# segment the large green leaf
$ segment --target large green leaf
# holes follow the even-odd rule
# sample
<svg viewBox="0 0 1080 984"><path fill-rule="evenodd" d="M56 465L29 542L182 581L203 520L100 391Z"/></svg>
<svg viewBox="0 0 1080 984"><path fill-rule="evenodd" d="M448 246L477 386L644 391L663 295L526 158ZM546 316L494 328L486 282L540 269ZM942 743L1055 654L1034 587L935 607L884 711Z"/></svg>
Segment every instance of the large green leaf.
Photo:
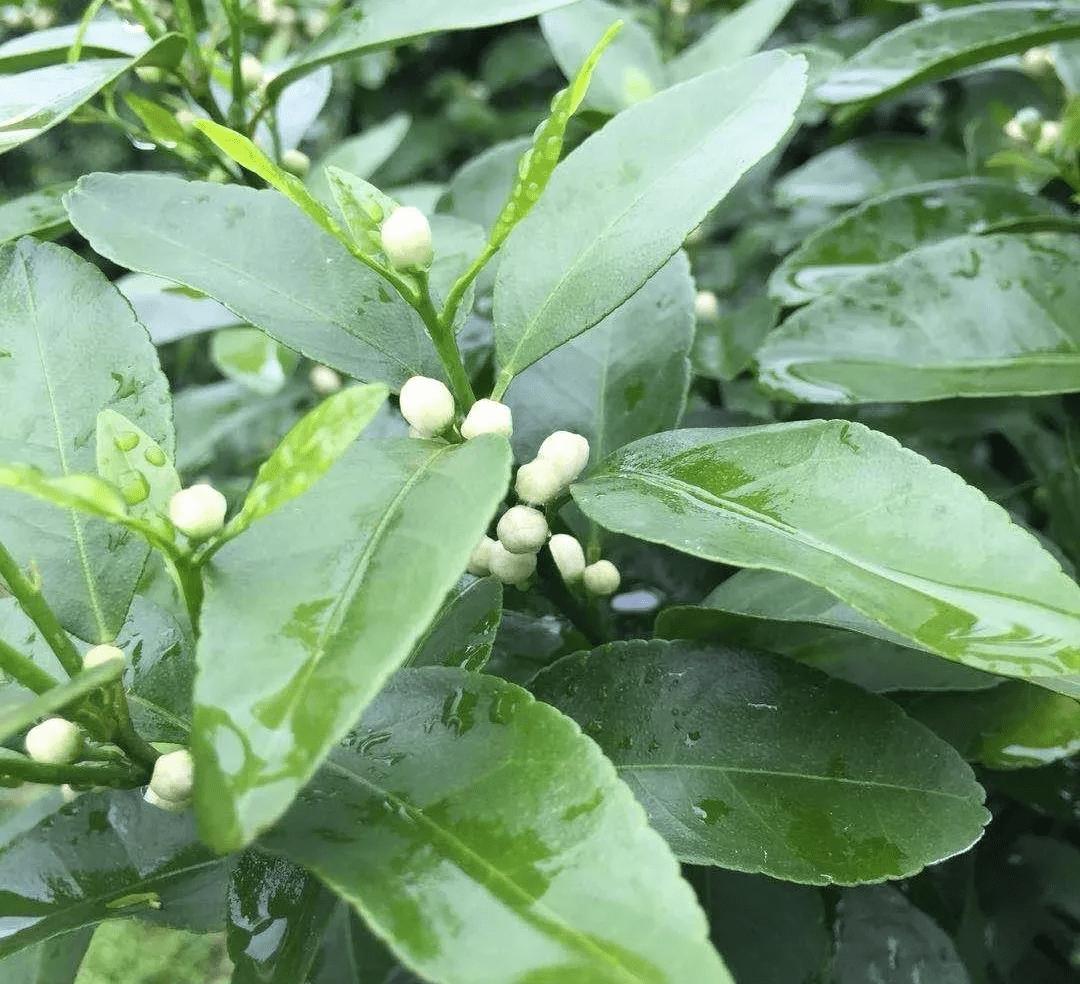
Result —
<svg viewBox="0 0 1080 984"><path fill-rule="evenodd" d="M310 72L321 65L356 56L373 49L397 45L436 32L476 28L521 20L569 3L573 0L456 0L446 3L433 3L429 0L368 0L361 6L348 8L323 32L270 82L267 88L271 97L292 80Z"/></svg>
<svg viewBox="0 0 1080 984"><path fill-rule="evenodd" d="M913 251L834 288L836 292L802 308L771 333L757 353L759 381L770 390L785 397L819 403L905 402L961 397L1047 394L1080 390L1080 324L1074 315L1080 303L1080 282L1074 272L1080 260L1080 238L1057 233L960 236Z"/></svg>
<svg viewBox="0 0 1080 984"><path fill-rule="evenodd" d="M372 440L355 443L306 494L278 509L221 550L208 574L199 650L193 747L199 776L195 799L206 839L221 851L243 846L278 817L389 676L406 657L462 571L506 491L511 463L509 446L501 436L485 436L460 446L406 439Z"/></svg>
<svg viewBox="0 0 1080 984"><path fill-rule="evenodd" d="M775 269L769 280L769 294L788 305L801 304L838 290L876 268L916 248L966 233L978 233L1013 221L1050 215L1054 207L1046 200L1003 183L981 178L963 178L934 182L901 189L870 200L813 233Z"/></svg>
<svg viewBox="0 0 1080 984"><path fill-rule="evenodd" d="M92 934L92 929L84 929L28 947L0 960L0 975L6 984L74 984L82 960L89 946Z"/></svg>
<svg viewBox="0 0 1080 984"><path fill-rule="evenodd" d="M612 451L637 438L675 426L683 413L690 376L689 353L694 339L694 286L686 256L679 252L637 292L594 327L539 360L515 378L506 395L506 402L513 408L515 425L513 443L519 461L531 460L544 438L560 429L584 435L590 442L592 461L599 461Z"/></svg>
<svg viewBox="0 0 1080 984"><path fill-rule="evenodd" d="M107 919L137 914L140 918L196 929L218 927L223 918L224 884L229 864L198 842L191 813L175 815L145 804L138 791L89 793L0 846L0 956Z"/></svg>
<svg viewBox="0 0 1080 984"><path fill-rule="evenodd" d="M927 729L907 718L889 701L778 656L704 644L630 641L567 657L540 673L529 686L535 694L572 716L609 756L681 861L764 873L787 880L814 884L871 882L908 876L926 865L966 850L980 835L990 815L982 808L983 792L959 754Z"/></svg>
<svg viewBox="0 0 1080 984"><path fill-rule="evenodd" d="M143 274L128 274L115 281L115 285L131 304L139 321L147 328L154 343L160 345L214 329L234 326L239 321L234 314L216 301L188 288L177 285L161 278Z"/></svg>
<svg viewBox="0 0 1080 984"><path fill-rule="evenodd" d="M134 58L103 58L51 65L0 77L0 154L33 139L61 122L105 87L133 68L140 65L169 65L174 63L184 51L185 41L180 35L170 34L162 37L143 53Z"/></svg>
<svg viewBox="0 0 1080 984"><path fill-rule="evenodd" d="M428 667L401 671L368 708L357 731L332 756L316 780L264 840L265 846L309 868L352 904L404 962L426 978L445 984L504 984L509 981L580 984L728 984L731 980L706 939L706 922L670 854L608 762L569 720L509 683L456 669Z"/></svg>
<svg viewBox="0 0 1080 984"><path fill-rule="evenodd" d="M494 300L496 349L499 372L496 392L501 394L514 375L560 345L598 323L642 286L679 248L687 235L748 169L779 142L790 125L805 85L805 60L774 51L694 79L625 110L574 150L555 171L542 198L508 237L497 277Z"/></svg>
<svg viewBox="0 0 1080 984"><path fill-rule="evenodd" d="M73 181L60 184L34 191L7 201L0 205L0 242L5 242L26 235L33 235L39 238L48 239L56 238L70 228L66 211L62 203L62 197L73 185Z"/></svg>
<svg viewBox="0 0 1080 984"><path fill-rule="evenodd" d="M312 358L361 379L386 382L397 387L413 374L440 376L443 372L418 314L376 274L353 258L342 244L316 226L278 192L185 181L171 176L142 174L96 174L83 178L66 199L73 223L99 253L131 269L169 279L205 293L280 342Z"/></svg>
<svg viewBox="0 0 1080 984"><path fill-rule="evenodd" d="M584 513L607 528L722 563L787 572L824 588L863 613L931 651L981 669L1012 676L1059 675L1080 670L1080 589L1030 534L1011 524L1005 511L954 474L899 446L894 440L855 422L815 420L737 429L680 430L637 441L613 455L572 491Z"/></svg>
<svg viewBox="0 0 1080 984"><path fill-rule="evenodd" d="M174 446L167 384L145 329L134 319L130 307L95 267L61 247L26 239L0 248L0 390L4 395L4 412L0 417L0 459L36 466L52 477L96 472L95 432L99 411L113 408L152 437L171 456ZM44 594L68 630L89 641L110 641L120 627L149 549L138 537L106 521L36 501L14 491L0 491L0 540L24 566L35 565L42 579Z"/></svg>
<svg viewBox="0 0 1080 984"><path fill-rule="evenodd" d="M815 90L818 98L829 103L846 103L877 100L890 97L910 87L957 74L966 68L1052 41L1080 36L1080 4L1055 0L1005 0L943 10L903 25L879 38L851 58Z"/></svg>

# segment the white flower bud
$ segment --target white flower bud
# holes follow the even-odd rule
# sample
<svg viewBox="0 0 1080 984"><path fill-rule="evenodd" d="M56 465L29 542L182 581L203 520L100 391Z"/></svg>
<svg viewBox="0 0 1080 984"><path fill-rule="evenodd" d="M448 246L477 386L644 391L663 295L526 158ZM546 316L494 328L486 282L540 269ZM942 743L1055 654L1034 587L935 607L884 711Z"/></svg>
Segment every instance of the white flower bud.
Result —
<svg viewBox="0 0 1080 984"><path fill-rule="evenodd" d="M1021 61L1022 69L1027 73L1034 76L1042 75L1054 70L1056 66L1053 50L1047 46L1038 46L1029 49L1022 54Z"/></svg>
<svg viewBox="0 0 1080 984"><path fill-rule="evenodd" d="M194 125L199 118L193 111L186 107L181 107L174 115L176 123L187 133L191 133L194 129Z"/></svg>
<svg viewBox="0 0 1080 984"><path fill-rule="evenodd" d="M553 560L564 582L569 584L581 579L586 566L584 552L580 542L573 536L566 534L555 534L549 539L548 546Z"/></svg>
<svg viewBox="0 0 1080 984"><path fill-rule="evenodd" d="M430 225L424 213L412 206L396 208L381 226L381 240L383 248L392 266L398 269L429 266L434 257Z"/></svg>
<svg viewBox="0 0 1080 984"><path fill-rule="evenodd" d="M210 485L204 484L196 484L174 494L170 499L168 505L169 518L178 530L193 539L204 539L223 528L227 504L224 496Z"/></svg>
<svg viewBox="0 0 1080 984"><path fill-rule="evenodd" d="M83 740L81 732L75 724L62 718L54 717L46 720L29 730L25 739L25 749L30 758L39 762L56 765L66 765L75 762L82 752Z"/></svg>
<svg viewBox="0 0 1080 984"><path fill-rule="evenodd" d="M540 549L547 540L550 533L544 513L528 506L518 505L507 510L500 519L497 525L497 533L502 546L511 553L518 554L534 553Z"/></svg>
<svg viewBox="0 0 1080 984"><path fill-rule="evenodd" d="M333 369L324 365L315 365L309 375L309 380L316 393L321 396L331 395L339 391L343 384L342 377Z"/></svg>
<svg viewBox="0 0 1080 984"><path fill-rule="evenodd" d="M252 54L246 52L241 59L241 77L244 85L248 90L257 88L264 80L264 72L262 64L258 58Z"/></svg>
<svg viewBox="0 0 1080 984"><path fill-rule="evenodd" d="M147 788L143 797L145 802L154 807L170 812L183 812L190 808L191 804L190 798L182 800L171 800L158 794L151 788Z"/></svg>
<svg viewBox="0 0 1080 984"><path fill-rule="evenodd" d="M400 392L399 401L401 413L409 424L425 437L433 436L448 426L454 420L455 408L453 396L445 384L438 380L422 376L413 376L406 381Z"/></svg>
<svg viewBox="0 0 1080 984"><path fill-rule="evenodd" d="M478 577L486 577L491 573L490 562L491 550L495 545L497 541L485 535L478 544L470 558L466 570L471 574Z"/></svg>
<svg viewBox="0 0 1080 984"><path fill-rule="evenodd" d="M536 562L536 554L517 554L507 551L501 543L495 542L490 549L489 560L491 573L503 583L517 585L527 580L535 572Z"/></svg>
<svg viewBox="0 0 1080 984"><path fill-rule="evenodd" d="M83 658L83 666L88 669L115 660L126 663L126 657L122 650L114 646L105 644L93 647L87 651Z"/></svg>
<svg viewBox="0 0 1080 984"><path fill-rule="evenodd" d="M694 313L697 320L714 321L719 317L719 303L715 292L704 290L697 293L694 304Z"/></svg>
<svg viewBox="0 0 1080 984"><path fill-rule="evenodd" d="M584 585L589 592L601 596L608 596L617 591L621 581L619 572L615 565L607 560L600 560L584 568L583 576Z"/></svg>
<svg viewBox="0 0 1080 984"><path fill-rule="evenodd" d="M555 497L565 488L565 484L556 464L546 459L538 458L532 462L524 465L518 469L515 481L515 492L521 501L534 505L545 504Z"/></svg>
<svg viewBox="0 0 1080 984"><path fill-rule="evenodd" d="M506 405L490 399L480 399L474 403L461 426L461 434L467 440L486 433L497 433L509 437L512 433L512 410Z"/></svg>
<svg viewBox="0 0 1080 984"><path fill-rule="evenodd" d="M292 149L285 152L281 158L281 165L284 170L298 177L302 178L306 176L310 169L311 162L309 156L297 149Z"/></svg>
<svg viewBox="0 0 1080 984"><path fill-rule="evenodd" d="M1041 112L1035 107L1028 106L1021 109L1004 125L1004 133L1011 140L1022 143L1031 143L1039 138L1043 120Z"/></svg>
<svg viewBox="0 0 1080 984"><path fill-rule="evenodd" d="M564 485L569 485L581 474L588 462L590 451L589 442L584 436L566 431L556 431L543 441L537 453L537 459L543 459L554 465Z"/></svg>
<svg viewBox="0 0 1080 984"><path fill-rule="evenodd" d="M1042 123L1036 147L1037 152L1044 155L1049 155L1055 152L1060 145L1063 129L1062 123L1058 121L1046 121Z"/></svg>
<svg viewBox="0 0 1080 984"><path fill-rule="evenodd" d="M184 748L160 756L155 762L149 788L157 796L169 801L180 802L190 799L194 788L194 763L190 752Z"/></svg>

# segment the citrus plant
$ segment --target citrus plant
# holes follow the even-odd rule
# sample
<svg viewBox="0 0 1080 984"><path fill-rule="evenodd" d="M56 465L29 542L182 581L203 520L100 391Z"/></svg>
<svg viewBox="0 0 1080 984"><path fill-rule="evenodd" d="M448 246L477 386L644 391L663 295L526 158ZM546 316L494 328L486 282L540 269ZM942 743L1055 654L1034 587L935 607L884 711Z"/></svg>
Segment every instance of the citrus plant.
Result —
<svg viewBox="0 0 1080 984"><path fill-rule="evenodd" d="M779 984L925 981L985 984L1071 981L1080 961L1080 784L1069 756L1080 748L1080 429L1080 223L1080 7L1068 0L1004 0L940 8L861 0L831 5L753 0L731 11L704 0L367 0L354 4L226 0L98 0L10 10L0 54L0 173L12 191L0 215L0 969L11 984L72 983L95 925L128 916L197 932L225 931L236 984Z"/></svg>

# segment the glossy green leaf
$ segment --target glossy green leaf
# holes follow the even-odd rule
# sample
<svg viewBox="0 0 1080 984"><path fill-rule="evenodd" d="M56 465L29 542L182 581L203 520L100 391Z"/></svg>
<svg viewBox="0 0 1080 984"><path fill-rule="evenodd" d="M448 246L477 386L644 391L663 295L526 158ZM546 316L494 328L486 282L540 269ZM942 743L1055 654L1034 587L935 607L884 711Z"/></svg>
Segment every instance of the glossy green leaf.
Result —
<svg viewBox="0 0 1080 984"><path fill-rule="evenodd" d="M969 176L969 166L963 154L942 142L898 136L885 135L857 139L829 148L783 176L774 186L778 204L788 207L808 204L822 206L851 206L872 197L925 182Z"/></svg>
<svg viewBox="0 0 1080 984"><path fill-rule="evenodd" d="M832 980L837 984L861 984L869 980L882 984L909 984L914 981L932 981L936 984L969 984L969 977L952 941L942 928L910 902L895 887L884 885L848 889L843 893L837 909L836 948L832 969Z"/></svg>
<svg viewBox="0 0 1080 984"><path fill-rule="evenodd" d="M79 24L70 24L32 32L5 41L0 47L0 72L8 74L65 62L79 31ZM141 26L119 21L98 20L88 25L83 37L82 59L92 59L127 56L133 58L147 51L152 41Z"/></svg>
<svg viewBox="0 0 1080 984"><path fill-rule="evenodd" d="M598 322L627 299L678 250L686 236L735 183L737 179L780 140L791 123L805 84L805 60L776 52L756 56L732 68L709 73L623 111L579 146L556 170L543 197L507 240L498 274L494 298L496 350L499 368L498 393L522 369Z"/></svg>
<svg viewBox="0 0 1080 984"><path fill-rule="evenodd" d="M279 392L296 366L298 360L295 354L282 346L258 329L245 327L218 330L211 339L210 357L216 368L226 377L240 383L253 391L267 395Z"/></svg>
<svg viewBox="0 0 1080 984"><path fill-rule="evenodd" d="M235 326L238 321L237 316L216 301L198 292L163 279L145 274L126 274L113 283L131 304L139 321L147 328L154 343L160 345L215 329Z"/></svg>
<svg viewBox="0 0 1080 984"><path fill-rule="evenodd" d="M719 68L728 67L753 54L768 40L793 4L795 0L751 0L733 12L717 20L707 33L668 63L667 70L672 81L680 82Z"/></svg>
<svg viewBox="0 0 1080 984"><path fill-rule="evenodd" d="M96 431L96 446L97 468L99 475L119 490L131 515L154 524L159 516L167 515L168 501L181 487L180 479L168 454L152 437L121 414L107 407L98 413Z"/></svg>
<svg viewBox="0 0 1080 984"><path fill-rule="evenodd" d="M348 8L336 17L332 24L283 68L267 87L271 98L286 84L322 65L357 56L367 51L400 44L436 32L470 29L522 20L566 4L573 0L456 0L452 3L433 4L428 0L368 0L363 7Z"/></svg>
<svg viewBox="0 0 1080 984"><path fill-rule="evenodd" d="M386 947L365 925L355 910L347 903L339 902L305 984L423 984L420 979L403 969Z"/></svg>
<svg viewBox="0 0 1080 984"><path fill-rule="evenodd" d="M43 239L55 239L70 228L66 210L61 201L63 195L73 186L73 181L59 184L33 191L0 204L0 242L6 242L24 235L31 235Z"/></svg>
<svg viewBox="0 0 1080 984"><path fill-rule="evenodd" d="M0 847L0 956L110 918L137 915L142 919L169 924L185 923L191 928L211 928L221 922L228 863L198 842L191 812L177 815L146 805L138 791L85 794L41 823L24 831Z"/></svg>
<svg viewBox="0 0 1080 984"><path fill-rule="evenodd" d="M99 253L134 270L163 277L213 296L238 316L294 350L360 379L385 381L396 388L413 374L442 376L441 366L418 315L379 276L358 262L339 242L315 226L277 192L184 181L170 176L143 174L95 174L82 179L66 201L74 224Z"/></svg>
<svg viewBox="0 0 1080 984"><path fill-rule="evenodd" d="M381 122L368 128L357 136L344 141L333 148L313 165L306 180L307 187L315 197L327 204L331 203L330 187L327 181L326 169L332 166L360 178L368 178L393 154L404 138L411 124L411 118L406 113L396 113Z"/></svg>
<svg viewBox="0 0 1080 984"><path fill-rule="evenodd" d="M1080 327L1075 318L1080 290L1074 271L1080 259L1080 237L1043 233L1024 235L959 236L907 253L836 288L836 292L800 309L770 334L757 354L759 382L772 392L791 399L830 404L930 400L959 396L1035 395L1074 391L1080 387Z"/></svg>
<svg viewBox="0 0 1080 984"><path fill-rule="evenodd" d="M74 984L82 960L90 943L92 931L88 929L68 934L28 947L0 960L0 975L7 984Z"/></svg>
<svg viewBox="0 0 1080 984"><path fill-rule="evenodd" d="M14 598L0 594L0 638L22 655L30 659L40 668L57 680L65 679L67 674L37 628L23 612ZM0 709L7 710L34 699L34 692L25 688L0 672ZM2 835L4 818L0 810L0 835Z"/></svg>
<svg viewBox="0 0 1080 984"><path fill-rule="evenodd" d="M5 411L0 417L0 460L23 462L62 482L80 481L74 475L96 471L94 434L99 411L114 408L152 437L170 455L174 448L167 384L144 328L136 322L128 305L95 267L60 247L24 239L0 248L0 391L5 394ZM32 501L15 492L0 492L0 540L23 566L35 565L43 581L43 592L67 629L89 641L109 641L120 627L148 552L141 539L106 522Z"/></svg>
<svg viewBox="0 0 1080 984"><path fill-rule="evenodd" d="M39 719L53 715L76 704L84 698L118 679L123 672L123 665L117 659L86 670L69 680L30 701L13 708L0 710L0 743L4 743L30 727Z"/></svg>
<svg viewBox="0 0 1080 984"><path fill-rule="evenodd" d="M848 60L815 91L818 98L833 104L873 101L894 96L915 85L949 77L975 65L1054 41L1080 36L1080 4L1058 0L1003 0L937 11L934 15L909 22L883 35Z"/></svg>
<svg viewBox="0 0 1080 984"><path fill-rule="evenodd" d="M356 442L310 490L223 547L210 570L202 617L193 747L200 778L195 798L205 838L221 851L242 846L277 819L393 671L402 663L461 573L506 491L510 466L509 446L501 436L486 436L456 447L428 441L394 439Z"/></svg>
<svg viewBox="0 0 1080 984"><path fill-rule="evenodd" d="M346 746L335 751L317 779L264 840L266 847L310 869L353 905L402 960L423 977L447 984L503 984L507 981L568 981L631 984L729 984L731 979L707 941L704 918L673 859L607 761L570 721L509 683L455 669L430 667L400 671L370 706Z"/></svg>
<svg viewBox="0 0 1080 984"><path fill-rule="evenodd" d="M926 865L964 851L979 838L990 815L982 808L983 794L970 769L950 746L902 714L891 702L778 656L704 644L630 641L563 658L534 679L529 689L573 717L609 756L680 859L813 884L869 882L908 876Z"/></svg>
<svg viewBox="0 0 1080 984"><path fill-rule="evenodd" d="M164 36L137 58L102 58L50 65L10 75L0 75L0 154L37 137L61 122L105 87L136 66L173 64L184 51L185 41L180 35L169 34Z"/></svg>
<svg viewBox="0 0 1080 984"><path fill-rule="evenodd" d="M247 850L238 860L230 875L227 902L228 914L227 933L228 951L234 968L230 984L297 984L305 980L330 919L339 901L313 877L287 861Z"/></svg>
<svg viewBox="0 0 1080 984"><path fill-rule="evenodd" d="M515 413L513 443L519 461L531 461L543 440L555 430L566 430L588 437L593 462L634 439L675 426L683 413L690 376L689 353L694 334L693 307L695 292L686 255L679 252L634 295L594 327L539 360L514 379L505 399Z"/></svg>
<svg viewBox="0 0 1080 984"><path fill-rule="evenodd" d="M317 482L356 439L383 405L388 395L387 388L379 383L362 386L350 386L329 397L300 419L258 471L240 510L228 524L221 536L231 539L257 520L266 516L301 495Z"/></svg>
<svg viewBox="0 0 1080 984"><path fill-rule="evenodd" d="M612 114L652 96L665 86L665 75L658 46L651 32L630 17L627 10L602 0L582 0L542 15L540 19L541 30L560 68L568 79L572 79L584 64L597 41L620 19L623 27L613 40L595 70L585 101L589 107Z"/></svg>
<svg viewBox="0 0 1080 984"><path fill-rule="evenodd" d="M450 593L423 636L418 642L404 665L411 666L450 666L472 671L481 671L490 657L502 616L503 589L501 584L495 577L477 578L468 577L461 580Z"/></svg>
<svg viewBox="0 0 1080 984"><path fill-rule="evenodd" d="M870 272L914 249L967 233L982 233L1000 225L1051 215L1053 207L1048 201L1005 184L981 178L961 178L903 188L869 200L813 233L775 269L769 280L769 294L788 305L799 305L839 290Z"/></svg>
<svg viewBox="0 0 1080 984"><path fill-rule="evenodd" d="M606 528L720 562L789 573L824 588L862 613L929 650L986 671L1014 676L1061 675L1080 670L1080 589L1030 534L1011 524L1005 511L954 474L899 446L893 439L853 422L814 420L738 429L681 430L638 441L612 456L571 491L585 514Z"/></svg>

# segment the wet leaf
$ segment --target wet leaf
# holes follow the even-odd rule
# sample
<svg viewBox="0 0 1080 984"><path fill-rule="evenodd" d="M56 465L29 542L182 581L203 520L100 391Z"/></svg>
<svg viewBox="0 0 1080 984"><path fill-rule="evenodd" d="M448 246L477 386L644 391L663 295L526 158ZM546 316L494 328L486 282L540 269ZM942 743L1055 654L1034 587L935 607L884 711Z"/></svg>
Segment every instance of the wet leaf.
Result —
<svg viewBox="0 0 1080 984"><path fill-rule="evenodd" d="M179 477L169 455L152 437L121 414L107 407L98 413L96 439L97 470L100 476L119 490L131 515L155 525L160 517L167 515L169 499L181 488Z"/></svg>
<svg viewBox="0 0 1080 984"><path fill-rule="evenodd" d="M450 666L472 671L482 671L490 656L502 616L503 589L501 583L494 577L470 578L461 580L450 593L424 635L418 642L404 666Z"/></svg>
<svg viewBox="0 0 1080 984"><path fill-rule="evenodd" d="M0 972L6 984L74 984L82 960L88 948L92 934L92 930L81 930L28 947L0 960Z"/></svg>

